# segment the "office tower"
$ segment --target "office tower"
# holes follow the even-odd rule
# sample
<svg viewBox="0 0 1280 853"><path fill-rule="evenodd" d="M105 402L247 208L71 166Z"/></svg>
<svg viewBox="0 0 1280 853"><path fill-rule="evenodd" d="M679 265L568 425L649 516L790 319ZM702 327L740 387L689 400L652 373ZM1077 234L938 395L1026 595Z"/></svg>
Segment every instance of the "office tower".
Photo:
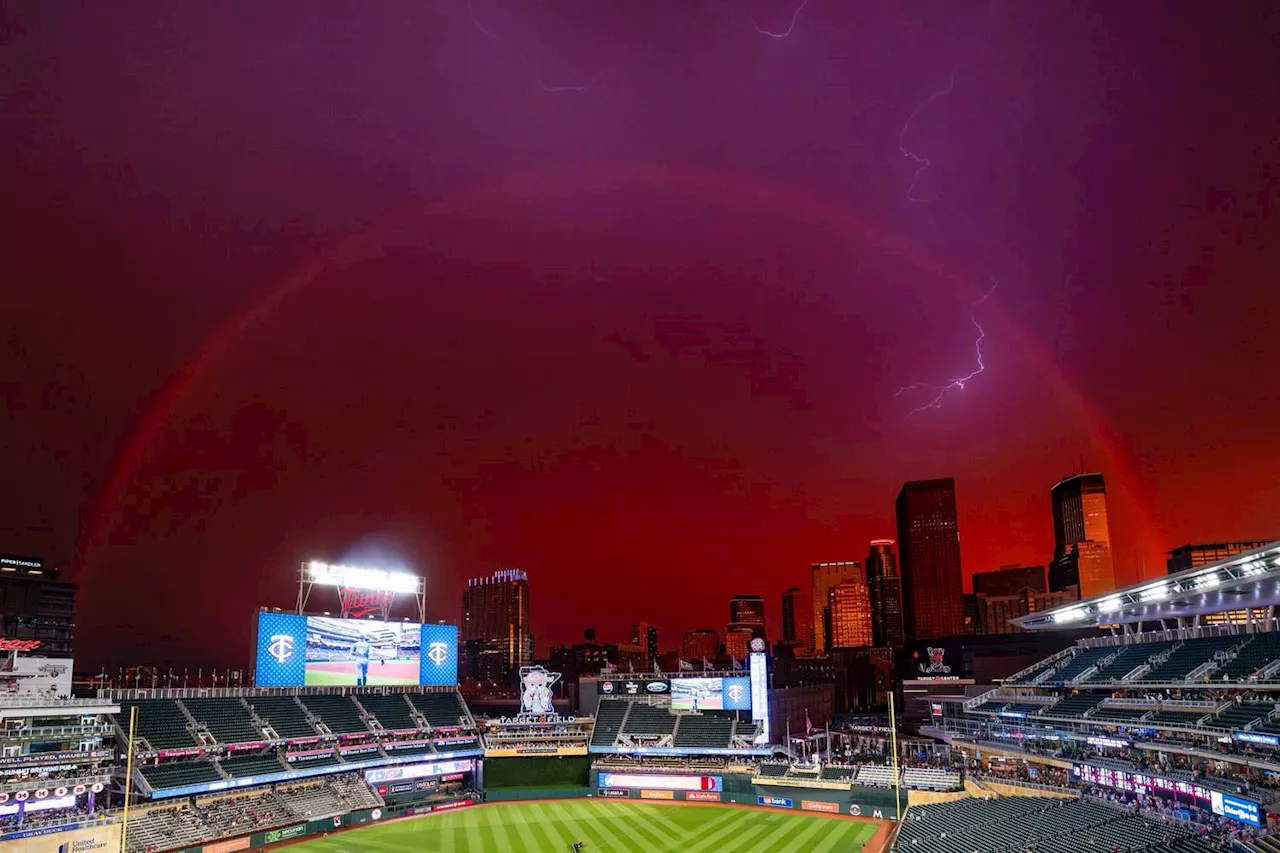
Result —
<svg viewBox="0 0 1280 853"><path fill-rule="evenodd" d="M1058 592L1046 592L1024 587L1017 594L990 596L975 593L972 597L976 603L978 615L978 630L974 633L989 634L1021 633L1025 630L1008 621L1014 618L1064 606L1078 599L1078 594L1074 587Z"/></svg>
<svg viewBox="0 0 1280 853"><path fill-rule="evenodd" d="M1104 477L1099 473L1084 473L1063 479L1051 488L1051 500L1055 540L1054 558L1050 570L1050 590L1059 592L1071 585L1078 585L1080 597L1086 598L1115 590L1116 583L1111 550Z"/></svg>
<svg viewBox="0 0 1280 853"><path fill-rule="evenodd" d="M1024 566L1008 565L999 569L975 574L972 579L974 593L991 597L1018 595L1025 588L1040 593L1047 592L1044 566Z"/></svg>
<svg viewBox="0 0 1280 853"><path fill-rule="evenodd" d="M682 659L699 667L704 658L709 661L713 660L718 656L720 643L718 633L713 629L708 628L686 631L683 636L682 649Z"/></svg>
<svg viewBox="0 0 1280 853"><path fill-rule="evenodd" d="M1169 551L1166 563L1168 573L1171 574L1205 565L1268 545L1277 540L1252 540L1231 542L1196 544L1188 544Z"/></svg>
<svg viewBox="0 0 1280 853"><path fill-rule="evenodd" d="M814 638L813 629L813 609L804 590L798 587L791 587L782 595L782 605L783 641L791 646L796 654L808 654L812 652Z"/></svg>
<svg viewBox="0 0 1280 853"><path fill-rule="evenodd" d="M896 555L894 551L894 539L872 540L866 563L866 575L871 607L874 646L898 648L905 644L902 603L902 590Z"/></svg>
<svg viewBox="0 0 1280 853"><path fill-rule="evenodd" d="M763 599L756 595L741 595L733 597L730 601L730 612L729 621L730 625L759 629L759 636L764 636L765 618L765 607Z"/></svg>
<svg viewBox="0 0 1280 853"><path fill-rule="evenodd" d="M517 667L530 664L533 657L533 647L529 621L529 584L527 574L518 568L495 571L491 577L471 578L463 592L462 609L461 640L465 642L475 640L483 641L487 648L498 650L503 664L508 672Z"/></svg>
<svg viewBox="0 0 1280 853"><path fill-rule="evenodd" d="M811 568L811 597L813 612L813 651L815 655L824 655L828 648L827 639L830 629L827 607L829 590L842 581L850 577L863 578L861 561L837 561L814 564Z"/></svg>
<svg viewBox="0 0 1280 853"><path fill-rule="evenodd" d="M900 553L904 619L908 641L962 634L964 628L962 580L954 479L946 479L906 482L895 501Z"/></svg>
<svg viewBox="0 0 1280 853"><path fill-rule="evenodd" d="M749 652L750 642L753 638L754 632L750 627L732 626L726 631L725 640L725 654L732 659L745 663Z"/></svg>
<svg viewBox="0 0 1280 853"><path fill-rule="evenodd" d="M873 626L870 600L867 583L860 577L847 578L829 589L827 610L829 621L830 649L836 649L869 646L873 645Z"/></svg>
<svg viewBox="0 0 1280 853"><path fill-rule="evenodd" d="M658 632L656 626L644 621L632 624L630 640L632 644L640 646L643 651L643 667L646 672L652 670L659 657L658 640Z"/></svg>
<svg viewBox="0 0 1280 853"><path fill-rule="evenodd" d="M60 581L58 568L46 566L42 558L6 554L0 556L0 636L8 639L37 642L24 656L72 658L74 653L74 610L77 585Z"/></svg>

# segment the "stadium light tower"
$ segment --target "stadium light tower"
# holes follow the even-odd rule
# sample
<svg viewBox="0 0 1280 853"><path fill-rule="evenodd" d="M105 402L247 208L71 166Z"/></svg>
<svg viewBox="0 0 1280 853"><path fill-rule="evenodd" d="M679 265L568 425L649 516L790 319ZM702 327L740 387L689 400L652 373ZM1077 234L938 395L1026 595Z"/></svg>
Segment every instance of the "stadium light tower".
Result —
<svg viewBox="0 0 1280 853"><path fill-rule="evenodd" d="M297 606L297 613L303 614L313 588L317 586L336 588L343 618L357 618L372 616L385 621L397 594L412 594L417 605L419 623L425 622L425 582L423 577L411 573L366 567L332 564L314 560L303 562L300 567Z"/></svg>

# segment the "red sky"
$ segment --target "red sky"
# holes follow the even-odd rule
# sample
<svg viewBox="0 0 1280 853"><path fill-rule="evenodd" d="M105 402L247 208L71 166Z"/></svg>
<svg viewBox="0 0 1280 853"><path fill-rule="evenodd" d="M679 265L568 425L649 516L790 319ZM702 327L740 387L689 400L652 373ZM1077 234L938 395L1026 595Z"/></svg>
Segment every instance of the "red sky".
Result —
<svg viewBox="0 0 1280 853"><path fill-rule="evenodd" d="M244 665L255 605L290 605L297 561L313 557L402 563L428 576L430 618L456 618L463 579L506 566L529 570L539 652L590 627L616 640L634 619L655 621L668 648L687 627L723 627L732 593L764 594L776 629L779 595L815 561L865 557L869 539L893 535L892 500L907 478L956 477L965 573L1049 558L1049 486L1084 462L1108 475L1117 561L1125 581L1162 569L1162 550L1190 541L1280 536L1280 395L1273 390L1280 160L1275 138L1280 21L1264 4L1172 10L1165 4L916 4L891 12L810 3L788 40L759 37L748 21L790 17L778 4L608 4L475 2L482 33L461 3L415 8L235 4L3 11L0 235L11 297L1 319L6 438L1 551L44 554L81 582L80 649L85 664ZM996 280L999 288L979 309L986 371L931 411L899 387L964 375L975 368L969 307ZM931 161L907 200L915 166L899 143ZM955 74L955 88L903 123Z"/></svg>

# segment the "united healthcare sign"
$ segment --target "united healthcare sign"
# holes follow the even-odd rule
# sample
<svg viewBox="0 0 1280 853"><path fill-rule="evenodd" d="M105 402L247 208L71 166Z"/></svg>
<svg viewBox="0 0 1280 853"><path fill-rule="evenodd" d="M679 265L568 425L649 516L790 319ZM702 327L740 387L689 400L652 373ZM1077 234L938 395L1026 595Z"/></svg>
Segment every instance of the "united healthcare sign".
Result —
<svg viewBox="0 0 1280 853"><path fill-rule="evenodd" d="M1211 809L1213 813L1242 823L1257 827L1261 825L1261 810L1258 803L1218 792L1211 791Z"/></svg>

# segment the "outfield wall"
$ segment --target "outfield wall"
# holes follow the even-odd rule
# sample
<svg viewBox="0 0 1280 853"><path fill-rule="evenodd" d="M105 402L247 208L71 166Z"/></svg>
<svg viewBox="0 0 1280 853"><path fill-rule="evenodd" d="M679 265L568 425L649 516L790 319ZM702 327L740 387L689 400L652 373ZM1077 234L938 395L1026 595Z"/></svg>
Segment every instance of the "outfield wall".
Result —
<svg viewBox="0 0 1280 853"><path fill-rule="evenodd" d="M701 774L646 772L604 771L592 769L592 797L619 798L675 802L719 802L896 820L900 806L893 789L854 786L849 788L811 788L792 784L774 786L753 784L751 775L708 772ZM906 792L901 793L900 807L904 812L908 805Z"/></svg>
<svg viewBox="0 0 1280 853"><path fill-rule="evenodd" d="M559 787L585 788L591 785L590 772L590 759L586 756L565 756L561 757L543 756L542 757L486 758L483 764L484 788L488 793L496 789Z"/></svg>

